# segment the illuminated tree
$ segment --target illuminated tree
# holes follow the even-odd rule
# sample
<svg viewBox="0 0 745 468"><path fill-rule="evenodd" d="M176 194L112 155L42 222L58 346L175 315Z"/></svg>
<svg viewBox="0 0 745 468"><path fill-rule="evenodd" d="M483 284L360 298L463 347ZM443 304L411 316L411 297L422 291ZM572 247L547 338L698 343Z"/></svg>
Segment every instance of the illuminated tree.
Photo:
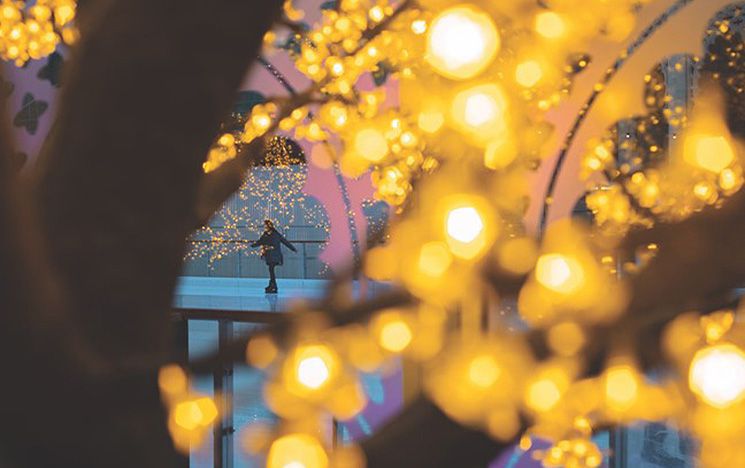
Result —
<svg viewBox="0 0 745 468"><path fill-rule="evenodd" d="M188 260L206 256L211 264L235 252L260 253L255 249L251 249L250 245L259 236L265 219L272 219L282 230L294 224L298 213L302 224L323 229L328 233L328 224L322 207L313 199L306 196L303 192L307 176L307 165L304 153L298 144L287 138L276 136L270 140L261 158L246 172L246 176L236 195L227 202L215 215L209 224L195 232L192 238L192 247L187 256Z"/></svg>

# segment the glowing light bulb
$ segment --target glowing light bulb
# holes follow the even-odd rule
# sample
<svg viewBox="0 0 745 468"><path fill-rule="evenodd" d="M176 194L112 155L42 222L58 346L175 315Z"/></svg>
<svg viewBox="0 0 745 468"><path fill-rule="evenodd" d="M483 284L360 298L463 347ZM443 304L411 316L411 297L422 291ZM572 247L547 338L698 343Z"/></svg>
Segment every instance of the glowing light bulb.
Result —
<svg viewBox="0 0 745 468"><path fill-rule="evenodd" d="M536 85L543 78L543 70L540 63L534 60L530 60L521 63L516 67L515 74L516 82L523 87L530 88Z"/></svg>
<svg viewBox="0 0 745 468"><path fill-rule="evenodd" d="M487 84L473 87L459 93L454 97L451 107L451 116L456 126L466 134L484 146L489 143L504 137L507 129L507 123L505 119L507 100L501 87L495 84Z"/></svg>
<svg viewBox="0 0 745 468"><path fill-rule="evenodd" d="M416 19L418 20L414 20L411 24L411 29L415 34L420 35L425 33L427 29L427 24L425 20L421 19Z"/></svg>
<svg viewBox="0 0 745 468"><path fill-rule="evenodd" d="M573 322L565 322L553 326L548 330L547 340L550 348L557 354L563 356L573 356L582 349L586 342L585 333L579 325Z"/></svg>
<svg viewBox="0 0 745 468"><path fill-rule="evenodd" d="M732 169L725 169L720 173L719 180L719 185L723 190L728 191L732 190L738 186L741 181L741 177L736 174Z"/></svg>
<svg viewBox="0 0 745 468"><path fill-rule="evenodd" d="M492 62L500 47L501 41L495 25L490 16L484 12L471 6L458 6L446 10L441 13L432 21L427 38L427 47L426 60L436 71L446 77L460 80L473 78L480 73Z"/></svg>
<svg viewBox="0 0 745 468"><path fill-rule="evenodd" d="M709 405L719 408L725 408L743 400L745 396L745 354L742 349L732 344L725 343L707 347L698 351L693 358L689 371L689 385L692 391L702 400Z"/></svg>
<svg viewBox="0 0 745 468"><path fill-rule="evenodd" d="M163 367L159 370L158 379L159 388L164 395L171 396L175 396L187 391L188 381L186 374L181 367L174 365L168 365Z"/></svg>
<svg viewBox="0 0 745 468"><path fill-rule="evenodd" d="M289 356L284 366L284 378L289 390L297 394L307 396L318 395L338 373L339 359L333 349L324 344L306 344L297 347Z"/></svg>
<svg viewBox="0 0 745 468"><path fill-rule="evenodd" d="M450 253L445 244L441 242L430 242L425 244L421 247L418 264L420 271L431 277L440 277L445 273L452 263L452 258Z"/></svg>
<svg viewBox="0 0 745 468"><path fill-rule="evenodd" d="M426 132L431 134L435 133L441 129L445 122L445 118L442 113L438 112L421 112L418 117L418 124L419 128Z"/></svg>
<svg viewBox="0 0 745 468"><path fill-rule="evenodd" d="M271 118L268 114L260 113L252 116L251 121L255 128L260 131L264 131L268 129L272 122Z"/></svg>
<svg viewBox="0 0 745 468"><path fill-rule="evenodd" d="M500 377L502 370L494 357L489 355L483 355L473 359L469 365L468 372L469 379L477 386L483 388L488 388L494 385Z"/></svg>
<svg viewBox="0 0 745 468"><path fill-rule="evenodd" d="M557 39L565 35L567 27L563 18L558 14L554 12L544 12L537 15L535 19L535 30L541 35L549 39Z"/></svg>
<svg viewBox="0 0 745 468"><path fill-rule="evenodd" d="M487 123L493 120L500 110L496 100L485 94L475 94L468 97L466 101L465 116L465 120L467 124L473 127L478 127Z"/></svg>
<svg viewBox="0 0 745 468"><path fill-rule="evenodd" d="M329 462L328 457L324 449L316 438L306 434L289 434L281 437L274 441L269 450L266 463L267 468L326 468Z"/></svg>
<svg viewBox="0 0 745 468"><path fill-rule="evenodd" d="M449 237L463 243L468 243L472 242L478 238L484 228L483 220L477 210L474 207L468 206L454 209L450 211L447 217L447 233Z"/></svg>
<svg viewBox="0 0 745 468"><path fill-rule="evenodd" d="M541 379L531 384L528 388L526 400L526 403L528 407L536 411L543 412L548 411L554 407L559 401L562 395L561 390L555 382L549 379Z"/></svg>
<svg viewBox="0 0 745 468"><path fill-rule="evenodd" d="M563 294L571 294L576 292L581 289L585 282L584 271L580 263L574 258L560 254L553 253L542 255L537 262L535 272L536 280L545 287L553 291Z"/></svg>
<svg viewBox="0 0 745 468"><path fill-rule="evenodd" d="M303 359L298 365L297 373L298 381L307 387L314 389L321 387L328 379L330 373L328 367L322 358L317 356Z"/></svg>
<svg viewBox="0 0 745 468"><path fill-rule="evenodd" d="M639 387L635 371L631 366L623 365L625 366L615 366L608 369L605 376L605 389L607 401L610 407L616 410L625 410L632 406L637 398Z"/></svg>
<svg viewBox="0 0 745 468"><path fill-rule="evenodd" d="M267 335L258 335L250 340L247 345L246 354L247 362L256 368L263 369L267 368L279 354L279 350L271 337Z"/></svg>
<svg viewBox="0 0 745 468"><path fill-rule="evenodd" d="M354 148L356 152L364 158L372 162L379 162L388 155L389 151L388 143L383 133L375 128L366 128L361 130L355 135L354 142Z"/></svg>
<svg viewBox="0 0 745 468"><path fill-rule="evenodd" d="M709 135L692 135L685 139L684 152L684 159L690 164L715 173L720 173L733 163L736 157L734 150L728 139L723 136Z"/></svg>
<svg viewBox="0 0 745 468"><path fill-rule="evenodd" d="M385 19L385 13L382 7L378 5L376 5L369 10L369 16L371 20L375 22L379 22Z"/></svg>
<svg viewBox="0 0 745 468"><path fill-rule="evenodd" d="M188 431L192 431L202 427L208 426L217 418L218 412L217 408L211 398L207 397L201 397L201 398L179 402L173 409L173 421L180 427Z"/></svg>
<svg viewBox="0 0 745 468"><path fill-rule="evenodd" d="M412 333L408 324L400 320L387 323L382 326L380 333L380 345L386 350L397 353L402 351L412 342Z"/></svg>

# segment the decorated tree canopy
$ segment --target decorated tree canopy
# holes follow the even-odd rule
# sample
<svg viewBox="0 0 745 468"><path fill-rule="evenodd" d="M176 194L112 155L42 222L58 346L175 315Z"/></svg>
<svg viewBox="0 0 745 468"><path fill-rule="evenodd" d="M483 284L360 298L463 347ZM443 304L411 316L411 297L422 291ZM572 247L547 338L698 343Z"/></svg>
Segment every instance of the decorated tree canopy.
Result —
<svg viewBox="0 0 745 468"><path fill-rule="evenodd" d="M16 309L56 313L71 318L71 333L33 332L26 322L8 324L44 344L52 334L66 337L46 345L64 365L38 359L53 376L71 368L71 383L46 409L75 424L66 407L105 409L128 420L115 435L137 448L143 438L126 429L147 420L162 442L166 428L177 450L185 452L203 442L224 408L191 388L190 375L219 373L226 362L240 361L266 373L263 398L280 420L276 427L248 427L244 450L265 456L267 467L425 467L482 466L516 447L527 451L537 439L548 443L535 455L545 467L601 467L605 454L591 439L595 432L643 420L670 423L696 438L699 464L709 467L745 466L745 324L739 290L745 280L743 161L743 3L726 0L341 0L315 5L285 1L246 6L225 0L186 3L184 23L170 24L173 7L162 1L109 1L94 26L83 28L56 128L31 183L2 167L13 201L28 188L43 242L6 262L28 276L32 264L51 278L43 295L13 287ZM345 177L370 179L377 199L395 208L395 218L373 230L366 249L330 282L325 299L298 307L277 322L227 345L228 350L192 363L168 360L164 317L188 240L216 234L191 231L211 217L235 191L257 195L270 213L295 205L308 162L301 144L320 145ZM360 375L384 371L401 358L421 376L415 398L370 438L341 446L323 436L329 417L349 422L368 404ZM263 46L260 59L286 53L309 86L286 95L243 94L230 115L241 76ZM23 3L5 3L2 12L3 57L19 64L52 53L52 38L38 54L32 40L16 51L16 23L33 32ZM160 399L137 405L115 389L121 382L149 389L157 372ZM351 284L362 277L390 285L375 298L353 297ZM138 68L164 76L186 63L195 67L175 85L144 77ZM53 21L43 28L64 38L68 22L31 6L28 16ZM163 97L175 111L139 114L153 96ZM123 34L119 18L144 20L143 35ZM107 396L87 404L73 397L92 387ZM125 36L139 46L117 58L113 46ZM133 333L123 318L132 312L148 333ZM170 459L171 447L152 442L153 458ZM117 116L101 119L105 98L115 99ZM158 235L145 236L138 229L142 220L152 223ZM118 180L123 175L140 182L135 193ZM129 415L114 412L126 402L142 411ZM247 216L239 213L225 224L238 229ZM101 309L116 312L117 319L101 319ZM119 71L98 82L109 64ZM98 256L114 262L110 268L93 261ZM36 384L47 382L13 367ZM89 199L94 188L103 194L99 202ZM32 302L38 297L70 300ZM97 451L118 445L92 444ZM159 421L160 401L168 412Z"/></svg>

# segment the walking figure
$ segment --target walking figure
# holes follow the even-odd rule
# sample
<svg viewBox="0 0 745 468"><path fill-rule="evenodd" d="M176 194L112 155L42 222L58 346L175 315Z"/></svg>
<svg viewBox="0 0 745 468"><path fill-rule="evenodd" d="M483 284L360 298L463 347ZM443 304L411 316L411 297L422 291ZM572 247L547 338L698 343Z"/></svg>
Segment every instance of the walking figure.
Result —
<svg viewBox="0 0 745 468"><path fill-rule="evenodd" d="M275 267L283 264L283 256L281 248L281 243L285 244L292 252L297 252L296 248L281 234L276 230L272 221L268 219L264 221L264 231L260 238L250 246L254 247L261 247L261 257L268 266L270 278L269 284L265 289L265 293L277 293L278 290L275 273Z"/></svg>

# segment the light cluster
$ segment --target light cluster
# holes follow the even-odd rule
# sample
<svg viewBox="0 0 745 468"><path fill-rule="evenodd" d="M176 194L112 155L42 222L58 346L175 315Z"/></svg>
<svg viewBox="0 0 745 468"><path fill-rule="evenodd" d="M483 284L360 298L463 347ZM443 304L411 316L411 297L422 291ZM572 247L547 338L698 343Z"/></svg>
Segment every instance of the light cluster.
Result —
<svg viewBox="0 0 745 468"><path fill-rule="evenodd" d="M47 56L54 52L60 43L72 44L78 39L78 32L73 23L76 12L76 0L37 0L33 2L28 2L17 0L3 0L0 4L0 58L7 61L12 61L18 67L23 66L28 60L37 60Z"/></svg>
<svg viewBox="0 0 745 468"><path fill-rule="evenodd" d="M451 419L481 428L499 441L517 441L524 435L550 439L554 444L540 454L546 466L599 467L604 456L589 439L596 428L638 420L675 420L702 440L700 457L706 466L740 466L745 456L737 441L744 431L740 418L745 382L725 370L745 368L742 333L732 311L703 318L682 316L667 328L667 347L676 372L655 380L645 375L631 336L618 336L634 320L624 315L631 298L622 274L644 268L665 245L648 244L630 261L619 256L617 238L601 234L625 234L631 227L648 226L657 219L679 220L734 193L742 186L741 150L715 93L704 94L690 113L667 97L660 72L646 77L648 113L598 136L583 162L583 171L608 179L589 193L587 203L601 229L585 230L565 222L553 223L539 240L528 234L522 222L530 200L528 182L553 131L545 115L570 94L574 79L593 60L583 52L589 40L621 41L635 29L635 14L645 1L431 1L341 0L324 11L322 21L307 31L290 27L296 68L312 80L310 88L288 99L273 99L254 107L242 130L219 137L204 166L208 172L236 155L238 146L277 130L340 148L338 161L346 175L358 176L369 170L379 198L399 207L401 215L389 229L387 241L367 252L363 270L369 278L393 281L413 295L416 304L373 311L355 324L334 328L322 312L304 310L296 314L290 336L256 335L248 344L247 361L270 375L264 393L269 407L284 419L277 429L249 432L246 447L269 454L269 466L341 466L340 457L360 467L359 452L332 449L332 444L319 435L325 414L344 421L365 408L358 372L386 371L400 355L422 366L425 392ZM517 302L518 326L491 318L485 327L484 307ZM741 47L725 56L737 69ZM718 74L720 87L742 82ZM719 23L716 29L726 36L729 26ZM279 32L270 33L266 42L276 42ZM374 80L384 70L390 81ZM336 303L352 301L339 292Z"/></svg>
<svg viewBox="0 0 745 468"><path fill-rule="evenodd" d="M705 42L710 44L710 49L704 58L685 56L672 57L644 77L647 115L619 123L602 138L592 142L582 161L584 177L591 181L600 173L608 182L593 185L585 200L597 224L609 235L622 235L635 227L649 227L656 221L672 222L684 219L708 206L720 206L726 198L739 191L745 181L741 159L742 145L732 134L727 122L728 102L742 91L742 34L731 26L731 18L713 21ZM686 99L675 98L671 92L669 82L692 80L695 94L692 106Z"/></svg>
<svg viewBox="0 0 745 468"><path fill-rule="evenodd" d="M168 428L176 448L183 452L188 452L191 447L202 445L212 425L218 418L219 410L213 399L208 396L199 394L189 389L189 381L183 369L175 365L169 365L159 369L158 382L162 398L169 411Z"/></svg>

